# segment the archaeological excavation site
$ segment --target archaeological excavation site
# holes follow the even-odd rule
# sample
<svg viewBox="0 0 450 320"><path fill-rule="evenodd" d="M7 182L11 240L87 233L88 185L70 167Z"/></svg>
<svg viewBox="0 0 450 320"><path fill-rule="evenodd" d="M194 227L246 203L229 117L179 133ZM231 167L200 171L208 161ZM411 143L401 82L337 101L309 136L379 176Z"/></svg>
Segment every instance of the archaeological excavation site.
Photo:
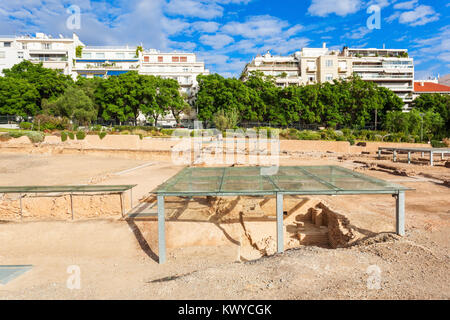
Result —
<svg viewBox="0 0 450 320"><path fill-rule="evenodd" d="M280 141L278 166L265 166L239 160L228 164L199 163L175 164L172 150L179 140L159 138L143 139L132 135L61 142L50 137L39 144L19 138L0 144L0 223L0 265L19 266L19 270L0 271L0 298L51 299L200 299L207 297L214 299L348 299L449 298L450 294L448 263L450 211L448 155L439 149L422 152L426 145L406 146L402 144L370 142L358 145L333 141ZM66 290L67 267L79 266L83 276L81 290ZM373 270L381 270L380 290L368 290L367 282ZM238 151L249 159L249 145ZM2 272L15 273L14 277L1 277ZM431 166L429 156L438 153Z"/></svg>

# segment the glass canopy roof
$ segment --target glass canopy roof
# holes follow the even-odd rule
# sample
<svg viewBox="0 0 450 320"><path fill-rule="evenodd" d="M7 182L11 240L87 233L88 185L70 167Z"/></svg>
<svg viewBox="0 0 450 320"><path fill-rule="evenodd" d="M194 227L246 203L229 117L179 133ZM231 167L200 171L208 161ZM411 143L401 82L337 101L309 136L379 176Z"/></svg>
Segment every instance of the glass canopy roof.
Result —
<svg viewBox="0 0 450 320"><path fill-rule="evenodd" d="M75 186L0 186L0 193L41 193L64 192L87 192L91 193L98 192L116 192L121 193L131 189L137 185L79 185Z"/></svg>
<svg viewBox="0 0 450 320"><path fill-rule="evenodd" d="M262 195L279 193L288 194L368 194L375 193L392 194L411 189L402 186L378 179L338 166L283 166L276 169L273 175L266 175L271 169L262 167L224 167L202 168L189 167L184 169L176 175L158 187L154 192L159 195L190 196L201 195Z"/></svg>

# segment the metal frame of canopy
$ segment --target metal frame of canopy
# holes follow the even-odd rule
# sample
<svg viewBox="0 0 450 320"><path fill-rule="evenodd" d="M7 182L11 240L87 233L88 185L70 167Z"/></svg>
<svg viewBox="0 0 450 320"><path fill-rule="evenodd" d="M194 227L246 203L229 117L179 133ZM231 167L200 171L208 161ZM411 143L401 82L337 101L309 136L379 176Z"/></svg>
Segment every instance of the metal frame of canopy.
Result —
<svg viewBox="0 0 450 320"><path fill-rule="evenodd" d="M130 196L131 208L133 207L132 196L132 189L137 185L75 185L73 186L0 186L0 194L19 194L20 206L20 212L21 220L23 217L23 212L22 201L23 195L28 193L43 194L57 193L68 194L70 195L72 221L74 218L73 197L79 193L83 194L86 193L109 194L117 194L120 196L120 200L122 216L126 215L124 211L123 194L130 189Z"/></svg>
<svg viewBox="0 0 450 320"><path fill-rule="evenodd" d="M276 196L277 252L282 253L284 249L283 218L283 195L346 195L369 194L392 194L396 199L396 233L402 236L405 234L405 192L411 189L368 176L339 166L292 166L290 167L276 167L277 173L272 175L263 175L264 170L270 171L270 168L250 167L186 168L152 191L157 197L158 237L159 264L166 262L165 215L165 196L185 196L189 197L200 196Z"/></svg>
<svg viewBox="0 0 450 320"><path fill-rule="evenodd" d="M414 153L421 153L423 158L425 153L429 153L430 157L430 166L434 166L434 154L441 154L441 159L444 160L444 155L446 154L450 154L450 148L405 148L385 147L379 147L378 150L378 159L382 158L381 157L381 152L384 151L391 151L393 155L393 162L397 162L397 154L400 153L407 153L408 155L408 164L412 163L411 162L411 154Z"/></svg>

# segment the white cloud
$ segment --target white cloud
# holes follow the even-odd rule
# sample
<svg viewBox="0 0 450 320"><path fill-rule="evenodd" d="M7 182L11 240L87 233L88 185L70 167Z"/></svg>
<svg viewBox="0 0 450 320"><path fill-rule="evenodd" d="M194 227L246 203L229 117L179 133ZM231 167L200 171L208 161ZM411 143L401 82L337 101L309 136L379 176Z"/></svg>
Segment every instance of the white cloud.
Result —
<svg viewBox="0 0 450 320"><path fill-rule="evenodd" d="M171 0L165 7L167 13L175 15L179 15L187 17L196 17L208 19L212 19L223 15L223 7L214 2L203 1L187 0Z"/></svg>
<svg viewBox="0 0 450 320"><path fill-rule="evenodd" d="M215 22L209 21L198 21L193 23L192 24L192 29L196 31L207 33L213 33L217 31L219 27L219 24Z"/></svg>
<svg viewBox="0 0 450 320"><path fill-rule="evenodd" d="M345 16L356 12L360 10L362 4L360 0L313 0L308 10L309 14L316 16L324 17L334 13L339 16Z"/></svg>
<svg viewBox="0 0 450 320"><path fill-rule="evenodd" d="M417 26L426 24L434 21L439 20L439 14L435 12L433 8L429 6L421 5L412 11L408 11L401 14L399 18L399 22L403 24L408 24L412 26Z"/></svg>
<svg viewBox="0 0 450 320"><path fill-rule="evenodd" d="M222 5L233 4L247 4L252 0L171 0L166 3L165 8L166 12L172 15L178 15L186 17L195 17L207 19L211 19L223 16L224 9Z"/></svg>
<svg viewBox="0 0 450 320"><path fill-rule="evenodd" d="M70 37L75 31L82 41L90 45L136 45L142 42L145 46L166 49L168 42L167 36L161 24L163 18L162 5L162 0L147 1L143 0L131 0L126 2L126 6L121 8L106 2L95 2L87 0L82 0L75 2L81 9L81 30L69 30L65 24L69 16L65 8L73 2L68 0L11 0L0 2L0 9L8 14L0 14L0 33L29 33L42 32L53 35L63 34ZM104 15L108 11L108 18Z"/></svg>
<svg viewBox="0 0 450 320"><path fill-rule="evenodd" d="M410 1L409 1L398 3L394 5L394 9L399 9L403 10L404 9L409 9L407 10L413 9L418 2L418 0L412 0Z"/></svg>
<svg viewBox="0 0 450 320"><path fill-rule="evenodd" d="M220 49L224 47L233 42L235 42L233 38L227 35L223 34L217 34L215 35L204 35L200 37L200 42L211 47L215 49Z"/></svg>
<svg viewBox="0 0 450 320"><path fill-rule="evenodd" d="M361 39L365 37L368 34L372 32L372 30L367 28L368 27L360 27L347 33L343 36L344 38L355 39Z"/></svg>
<svg viewBox="0 0 450 320"><path fill-rule="evenodd" d="M438 34L432 37L423 39L424 38L413 40L411 55L420 60L429 62L431 56L436 60L443 62L449 62L450 56L450 26L447 26L440 29Z"/></svg>
<svg viewBox="0 0 450 320"><path fill-rule="evenodd" d="M236 22L236 21L227 23L222 29L222 31L228 34L241 36L245 38L251 38L268 37L279 34L281 33L283 29L289 26L287 22L274 17L267 15L262 16L255 16L251 17L245 22Z"/></svg>
<svg viewBox="0 0 450 320"><path fill-rule="evenodd" d="M388 23L390 23L399 18L401 13L399 12L394 12L394 13L385 19Z"/></svg>
<svg viewBox="0 0 450 320"><path fill-rule="evenodd" d="M263 52L267 50L270 50L275 53L283 55L299 50L303 47L307 46L310 42L309 38L302 37L287 39L280 37L272 38L267 40L261 48L259 52Z"/></svg>
<svg viewBox="0 0 450 320"><path fill-rule="evenodd" d="M298 25L295 25L286 30L283 35L286 37L290 37L296 34L305 28L301 25L297 24Z"/></svg>
<svg viewBox="0 0 450 320"><path fill-rule="evenodd" d="M165 17L163 17L161 21L161 23L166 34L171 35L183 33L187 32L191 26L191 24L187 22L180 19L169 19Z"/></svg>
<svg viewBox="0 0 450 320"><path fill-rule="evenodd" d="M391 22L398 19L399 23L403 24L407 24L411 26L419 26L427 24L431 22L439 20L440 14L435 12L435 10L430 6L423 5L419 5L413 10L402 12L397 11L386 19L387 22Z"/></svg>
<svg viewBox="0 0 450 320"><path fill-rule="evenodd" d="M369 7L373 5L376 5L382 8L386 7L390 5L397 0L391 0L393 1L387 0L372 0L367 3L367 7Z"/></svg>

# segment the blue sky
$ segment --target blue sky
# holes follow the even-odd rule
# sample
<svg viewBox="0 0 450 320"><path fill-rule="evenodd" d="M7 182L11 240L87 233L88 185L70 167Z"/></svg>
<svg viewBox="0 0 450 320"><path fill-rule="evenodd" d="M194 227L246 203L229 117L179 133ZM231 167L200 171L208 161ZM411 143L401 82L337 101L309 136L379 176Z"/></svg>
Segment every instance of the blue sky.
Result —
<svg viewBox="0 0 450 320"><path fill-rule="evenodd" d="M0 35L32 33L40 31L56 36L60 34L71 35L72 31L67 28L66 21L70 15L67 10L72 4L81 8L81 28L75 31L86 45L135 45L142 44L148 49L194 51L205 62L210 70L226 76L238 76L246 63L256 55L270 50L274 54L290 54L306 46L319 48L325 41L330 48L340 49L345 45L352 47L379 47L408 49L416 64L416 79L424 79L430 76L450 74L450 2L446 0L287 0L280 1L260 0L58 0L0 0ZM381 9L381 29L368 29L366 22L371 15L367 12L367 7L377 4Z"/></svg>

